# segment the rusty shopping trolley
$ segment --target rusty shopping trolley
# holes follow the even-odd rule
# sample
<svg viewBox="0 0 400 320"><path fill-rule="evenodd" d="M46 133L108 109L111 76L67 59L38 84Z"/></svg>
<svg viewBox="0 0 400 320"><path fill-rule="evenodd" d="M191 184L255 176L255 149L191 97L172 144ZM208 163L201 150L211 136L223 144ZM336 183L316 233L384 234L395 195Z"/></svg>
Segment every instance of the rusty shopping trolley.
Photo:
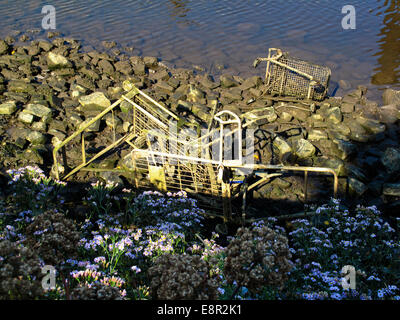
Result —
<svg viewBox="0 0 400 320"><path fill-rule="evenodd" d="M326 173L334 175L334 194L336 195L338 180L337 174L330 168L289 166L254 163L254 155L242 143L246 128L238 115L228 110L223 110L216 113L210 126L203 130L194 130L188 124L178 125L180 118L148 95L132 85L123 86L127 92L117 101L94 118L84 124L68 138L56 145L53 151L54 164L53 168L58 179L67 179L79 171L109 171L122 172L131 179L137 188L156 189L166 192L171 191L183 191L200 200L209 215L222 218L224 222L239 219L244 222L246 209L246 193L289 171L304 171L306 185L308 172ZM113 120L115 110L124 100L129 106L133 126L123 136L117 136L113 125L112 142L89 159L86 150L88 145L85 141L85 131L95 122L110 114ZM59 161L58 152L73 142L72 149L80 144L81 162L74 164L74 168L64 168ZM105 156L122 146L130 148L116 169L103 169L99 163L96 168L91 165L99 161ZM232 199L242 200L242 206L233 207ZM61 166L65 171L60 170Z"/></svg>
<svg viewBox="0 0 400 320"><path fill-rule="evenodd" d="M311 100L319 101L324 99L327 93L331 72L329 68L291 57L287 52L283 52L279 49L274 48L270 48L268 54L268 58L257 58L252 65L255 67L262 61L267 62L265 77L265 82L269 94L273 95L294 97L298 99Z"/></svg>

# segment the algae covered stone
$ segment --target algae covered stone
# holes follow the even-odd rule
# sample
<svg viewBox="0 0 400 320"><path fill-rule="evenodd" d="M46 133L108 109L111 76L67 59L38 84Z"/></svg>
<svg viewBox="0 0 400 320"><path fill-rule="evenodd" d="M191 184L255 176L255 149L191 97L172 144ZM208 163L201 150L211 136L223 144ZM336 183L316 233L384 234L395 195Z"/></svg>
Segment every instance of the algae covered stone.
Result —
<svg viewBox="0 0 400 320"><path fill-rule="evenodd" d="M90 111L97 110L101 111L109 107L111 104L110 100L101 92L95 92L91 94L86 96L82 96L79 100L79 101L82 106L82 110L86 110Z"/></svg>
<svg viewBox="0 0 400 320"><path fill-rule="evenodd" d="M0 105L0 115L10 115L14 113L17 109L17 107L15 101L11 101L1 104Z"/></svg>

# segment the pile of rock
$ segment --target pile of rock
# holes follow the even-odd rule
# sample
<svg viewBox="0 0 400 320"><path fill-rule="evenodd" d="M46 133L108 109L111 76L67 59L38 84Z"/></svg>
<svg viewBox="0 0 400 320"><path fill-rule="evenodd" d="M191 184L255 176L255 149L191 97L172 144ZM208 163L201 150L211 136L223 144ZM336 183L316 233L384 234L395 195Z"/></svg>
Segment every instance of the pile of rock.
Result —
<svg viewBox="0 0 400 320"><path fill-rule="evenodd" d="M28 45L14 46L11 37L0 41L0 134L2 141L0 153L0 163L4 168L21 166L29 162L51 167L52 163L51 150L60 142L107 107L123 93L122 84L125 79L130 81L191 123L205 127L210 123L213 107L230 110L240 114L256 109L264 116L261 120L253 121L249 128L259 129L257 138L260 143L266 136L272 143L272 148L259 146L260 159L265 163L277 162L315 166L326 166L334 169L340 176L349 176L348 187L353 194L384 200L388 197L400 197L400 153L399 144L400 92L389 89L384 92L383 98L384 106L378 107L378 103L366 99L366 87L361 87L342 98L329 98L310 107L301 103L274 102L266 93L267 89L260 77L256 76L244 79L238 76L224 74L216 80L210 75L183 68L170 68L154 57L128 56L124 54L114 55L98 51L82 52L78 41L62 38L33 41ZM115 127L118 135L130 130L132 118L127 104L122 103L113 120L109 118L94 123L85 134L90 147L95 150L105 145L111 136L103 133ZM72 148L68 150L68 156L80 161L80 153ZM117 155L109 165L116 165L120 159ZM243 115L244 123L254 120Z"/></svg>

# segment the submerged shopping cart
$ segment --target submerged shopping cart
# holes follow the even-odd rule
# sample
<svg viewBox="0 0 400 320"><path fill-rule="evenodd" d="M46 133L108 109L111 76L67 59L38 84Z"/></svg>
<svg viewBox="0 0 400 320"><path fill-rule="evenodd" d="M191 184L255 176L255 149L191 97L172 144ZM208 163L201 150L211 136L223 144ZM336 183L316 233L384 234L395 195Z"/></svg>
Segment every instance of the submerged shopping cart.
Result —
<svg viewBox="0 0 400 320"><path fill-rule="evenodd" d="M129 176L137 188L151 188L166 192L185 191L191 196L197 198L210 216L222 218L224 222L239 219L244 223L247 203L246 198L247 193L276 177L288 171L303 171L305 176L305 194L307 194L307 176L309 172L328 173L334 176L334 192L336 196L338 180L335 171L329 168L286 166L255 163L250 142L244 139L246 127L238 115L228 110L216 112L217 104L215 105L213 119L207 128L201 130L178 116L127 81L124 85L125 90L130 90L109 107L79 128L76 132L55 147L53 153L54 164L53 171L57 179L68 179L79 171L111 171L122 172ZM112 135L112 142L88 160L86 150L85 133L92 124L110 114L113 122L115 110L123 101L129 105L132 118L132 127L122 136L117 138L114 125ZM129 151L119 166L113 169L91 166L122 146L128 147ZM61 150L65 161L65 149L70 143L80 144L81 162L69 169L59 161ZM233 207L231 202L235 199L240 199L242 205Z"/></svg>
<svg viewBox="0 0 400 320"><path fill-rule="evenodd" d="M270 48L266 58L257 58L252 65L255 67L262 61L267 63L265 77L265 84L267 87L267 93L272 97L278 97L281 101L285 98L291 97L302 100L310 101L314 100L319 101L324 99L327 94L331 71L328 67L318 65L292 57L288 53L276 48Z"/></svg>

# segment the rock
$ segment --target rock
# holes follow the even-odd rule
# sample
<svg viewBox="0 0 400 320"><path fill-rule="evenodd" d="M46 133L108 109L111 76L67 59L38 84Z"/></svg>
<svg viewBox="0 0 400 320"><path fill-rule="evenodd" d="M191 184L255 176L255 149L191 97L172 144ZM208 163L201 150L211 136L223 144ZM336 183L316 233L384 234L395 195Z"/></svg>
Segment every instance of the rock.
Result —
<svg viewBox="0 0 400 320"><path fill-rule="evenodd" d="M302 122L306 122L307 120L311 115L311 113L307 111L298 109L290 108L289 107L287 112L291 114L294 118Z"/></svg>
<svg viewBox="0 0 400 320"><path fill-rule="evenodd" d="M17 107L15 101L9 101L2 104L0 104L0 115L10 115L14 113L17 109Z"/></svg>
<svg viewBox="0 0 400 320"><path fill-rule="evenodd" d="M400 150L396 148L387 148L381 158L381 162L384 166L386 170L389 174L399 173L400 171Z"/></svg>
<svg viewBox="0 0 400 320"><path fill-rule="evenodd" d="M392 89L386 89L383 94L382 96L383 100L383 102L385 105L389 105L394 104L392 105L400 106L400 91L396 91Z"/></svg>
<svg viewBox="0 0 400 320"><path fill-rule="evenodd" d="M145 76L146 74L146 68L145 64L141 61L138 61L137 63L133 65L134 74L138 76Z"/></svg>
<svg viewBox="0 0 400 320"><path fill-rule="evenodd" d="M241 91L240 87L233 87L233 88L226 90L222 92L222 97L229 99L233 101L243 100L242 99L242 89Z"/></svg>
<svg viewBox="0 0 400 320"><path fill-rule="evenodd" d="M355 111L355 104L347 103L342 103L341 108L341 112L344 113L351 113Z"/></svg>
<svg viewBox="0 0 400 320"><path fill-rule="evenodd" d="M102 44L105 48L110 49L114 48L117 45L115 41L102 41Z"/></svg>
<svg viewBox="0 0 400 320"><path fill-rule="evenodd" d="M334 139L333 141L336 146L338 151L338 152L334 154L339 158L343 160L345 160L349 158L354 155L357 151L357 146L350 142L339 139Z"/></svg>
<svg viewBox="0 0 400 320"><path fill-rule="evenodd" d="M366 131L372 134L378 134L383 132L386 130L386 126L378 121L361 117L357 117L356 120Z"/></svg>
<svg viewBox="0 0 400 320"><path fill-rule="evenodd" d="M174 91L174 88L166 82L164 81L158 81L156 85L155 84L155 88L157 88L161 91L171 95Z"/></svg>
<svg viewBox="0 0 400 320"><path fill-rule="evenodd" d="M367 142L369 139L369 137L366 131L363 126L361 126L358 122L354 121L353 121L349 123L348 124L351 131L350 138L350 139L354 141L361 142Z"/></svg>
<svg viewBox="0 0 400 320"><path fill-rule="evenodd" d="M292 153L292 149L288 143L281 137L277 135L273 141L273 145L277 150L279 154L282 161L284 161L288 159Z"/></svg>
<svg viewBox="0 0 400 320"><path fill-rule="evenodd" d="M4 54L8 53L9 49L9 45L3 40L0 40L0 55L4 55Z"/></svg>
<svg viewBox="0 0 400 320"><path fill-rule="evenodd" d="M383 185L383 195L387 196L391 196L400 197L400 183L387 183Z"/></svg>
<svg viewBox="0 0 400 320"><path fill-rule="evenodd" d="M235 80L234 79L231 75L221 75L220 78L220 83L222 88L229 88L234 87L239 85L239 83Z"/></svg>
<svg viewBox="0 0 400 320"><path fill-rule="evenodd" d="M306 140L302 138L294 142L294 151L297 157L298 157L301 159L303 159L311 157L315 154L316 150L313 144Z"/></svg>
<svg viewBox="0 0 400 320"><path fill-rule="evenodd" d="M26 108L24 110L25 113L27 113L31 114L40 118L46 117L51 115L52 111L51 109L43 105L39 104L28 104Z"/></svg>
<svg viewBox="0 0 400 320"><path fill-rule="evenodd" d="M38 42L38 47L42 49L42 50L46 52L50 51L53 47L53 44L47 41L46 41L43 40Z"/></svg>
<svg viewBox="0 0 400 320"><path fill-rule="evenodd" d="M246 90L257 87L263 83L261 77L257 76L253 76L245 80L240 86L241 90L245 91Z"/></svg>
<svg viewBox="0 0 400 320"><path fill-rule="evenodd" d="M201 85L208 89L210 89L212 90L220 86L220 83L215 82L211 76L207 74L201 78L200 83Z"/></svg>
<svg viewBox="0 0 400 320"><path fill-rule="evenodd" d="M122 125L122 121L119 117L114 115L114 120L111 113L108 113L104 118L107 126L113 129L114 128L118 128Z"/></svg>
<svg viewBox="0 0 400 320"><path fill-rule="evenodd" d="M32 125L32 129L36 131L38 131L45 132L47 127L46 123L41 121L39 122L34 122Z"/></svg>
<svg viewBox="0 0 400 320"><path fill-rule="evenodd" d="M79 126L83 121L81 117L77 114L72 114L69 118L70 123L72 124L74 128L80 127Z"/></svg>
<svg viewBox="0 0 400 320"><path fill-rule="evenodd" d="M98 132L100 130L100 126L101 120L99 119L96 121L88 127L85 131L88 132ZM80 124L78 128L80 129L84 127L86 125L95 118L93 117L88 117L87 119Z"/></svg>
<svg viewBox="0 0 400 320"><path fill-rule="evenodd" d="M158 59L155 57L150 57L148 56L143 58L143 61L146 67L151 68L157 67L158 63Z"/></svg>
<svg viewBox="0 0 400 320"><path fill-rule="evenodd" d="M31 114L23 112L20 112L18 116L18 120L22 122L27 124L31 124L33 122L34 118L35 117Z"/></svg>
<svg viewBox="0 0 400 320"><path fill-rule="evenodd" d="M46 142L46 136L41 133L37 131L31 131L26 138L26 140L30 141L32 145L36 145L43 144Z"/></svg>
<svg viewBox="0 0 400 320"><path fill-rule="evenodd" d="M366 182L369 180L366 175L361 168L357 167L357 166L350 163L346 163L345 167L348 174L348 176L352 177L360 181L365 183Z"/></svg>
<svg viewBox="0 0 400 320"><path fill-rule="evenodd" d="M392 104L390 105L386 105L379 108L379 121L383 123L389 124L393 124L399 120L400 118L400 111L397 107L396 105Z"/></svg>
<svg viewBox="0 0 400 320"><path fill-rule="evenodd" d="M21 93L25 93L32 94L36 93L36 91L35 87L31 84L22 80L10 80L8 84L8 90L14 92Z"/></svg>
<svg viewBox="0 0 400 320"><path fill-rule="evenodd" d="M133 72L133 70L131 64L130 65L129 61L119 61L114 64L116 70L122 73L123 74L127 75L131 75Z"/></svg>
<svg viewBox="0 0 400 320"><path fill-rule="evenodd" d="M366 185L362 182L354 178L350 177L348 179L348 183L349 191L354 194L358 196L362 196L366 191L368 189Z"/></svg>
<svg viewBox="0 0 400 320"><path fill-rule="evenodd" d="M332 123L333 124L337 124L341 122L342 122L343 117L339 107L332 107L327 110L326 115L327 121Z"/></svg>
<svg viewBox="0 0 400 320"><path fill-rule="evenodd" d="M7 129L7 133L10 138L12 141L16 141L19 139L25 140L27 136L31 131L30 129L20 128L16 127L12 127L12 128Z"/></svg>
<svg viewBox="0 0 400 320"><path fill-rule="evenodd" d="M323 130L316 129L312 129L308 134L308 140L314 141L325 140L323 139L328 139L328 137L327 133Z"/></svg>
<svg viewBox="0 0 400 320"><path fill-rule="evenodd" d="M102 72L106 74L111 75L113 74L115 70L113 65L107 60L100 60L98 63L98 67L100 68Z"/></svg>
<svg viewBox="0 0 400 320"><path fill-rule="evenodd" d="M199 102L199 103L203 102L203 99L205 99L205 92L197 88L193 85L190 85L188 90L187 97L187 101L195 103L195 102Z"/></svg>
<svg viewBox="0 0 400 320"><path fill-rule="evenodd" d="M79 101L82 106L83 111L84 110L91 111L101 111L109 107L111 104L110 100L101 92L95 92L91 94L80 98L79 97Z"/></svg>
<svg viewBox="0 0 400 320"><path fill-rule="evenodd" d="M56 53L50 52L49 52L47 56L47 62L48 66L51 70L61 68L71 67L71 63L68 60L68 59L61 55Z"/></svg>

